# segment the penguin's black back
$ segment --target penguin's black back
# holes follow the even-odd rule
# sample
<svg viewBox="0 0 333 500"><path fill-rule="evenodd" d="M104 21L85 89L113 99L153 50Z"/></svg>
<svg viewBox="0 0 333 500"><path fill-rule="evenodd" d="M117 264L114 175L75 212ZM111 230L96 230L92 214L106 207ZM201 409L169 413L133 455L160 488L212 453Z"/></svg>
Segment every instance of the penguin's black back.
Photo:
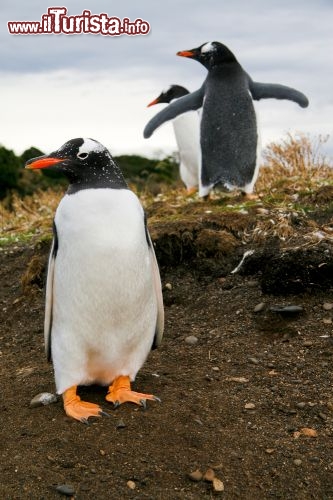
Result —
<svg viewBox="0 0 333 500"><path fill-rule="evenodd" d="M247 75L238 63L234 62L233 64L220 64L209 71L205 84L205 94L201 124L202 165L201 178L203 186L215 185L219 183L241 187L251 182L255 170L257 158L257 129L256 116L251 96L249 92Z"/></svg>

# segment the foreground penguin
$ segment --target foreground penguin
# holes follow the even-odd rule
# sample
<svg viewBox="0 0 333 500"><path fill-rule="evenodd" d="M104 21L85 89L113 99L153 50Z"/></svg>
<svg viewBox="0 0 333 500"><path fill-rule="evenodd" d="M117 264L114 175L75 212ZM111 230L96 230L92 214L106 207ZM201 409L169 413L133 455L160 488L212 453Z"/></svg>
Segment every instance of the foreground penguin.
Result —
<svg viewBox="0 0 333 500"><path fill-rule="evenodd" d="M54 236L49 261L46 292L45 327L45 342L48 358L53 360L57 393L62 394L66 415L86 423L89 417L104 414L98 405L82 401L77 394L77 386L96 383L109 386L106 400L117 406L127 401L145 406L147 400L158 400L154 395L132 392L130 384L143 364L151 348L159 345L163 336L164 315L160 276L151 240L146 225L144 212L136 195L129 190L121 172L107 149L95 140L78 138L69 141L51 155L28 160L25 168L34 169L51 168L65 174L70 182L68 190L58 206L54 221Z"/></svg>
<svg viewBox="0 0 333 500"><path fill-rule="evenodd" d="M180 176L186 187L189 194L195 192L199 183L199 164L200 144L199 131L200 127L199 120L199 115L197 111L191 111L175 118L172 122L175 136L179 152L180 162ZM185 95L189 94L189 91L183 87L178 85L171 85L168 89L162 92L158 97L148 104L148 107L161 103L169 103Z"/></svg>
<svg viewBox="0 0 333 500"><path fill-rule="evenodd" d="M202 106L202 116L200 130L201 158L201 166L199 196L207 196L214 186L221 183L230 190L237 188L241 189L245 194L251 194L258 175L258 137L256 116L252 100L259 100L265 98L287 99L296 102L302 107L308 107L308 100L305 95L294 89L282 85L258 83L253 81L240 65L232 52L224 45L218 42L208 42L197 48L180 52L177 55L194 59L203 64L208 70L208 75L201 88L194 92L177 100L152 118L144 129L144 137L148 138L153 134L154 130L165 122L185 112L198 109Z"/></svg>

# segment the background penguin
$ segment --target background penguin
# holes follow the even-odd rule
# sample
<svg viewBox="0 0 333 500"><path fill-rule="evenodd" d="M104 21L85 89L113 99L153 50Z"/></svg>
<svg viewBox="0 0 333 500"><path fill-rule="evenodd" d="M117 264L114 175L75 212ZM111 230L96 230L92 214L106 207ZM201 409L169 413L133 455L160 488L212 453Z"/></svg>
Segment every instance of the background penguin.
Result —
<svg viewBox="0 0 333 500"><path fill-rule="evenodd" d="M221 183L229 189L240 188L245 194L251 194L258 175L258 143L257 122L252 99L257 100L264 98L286 99L294 101L302 107L308 107L308 100L305 95L294 89L282 85L258 83L253 81L240 65L232 52L224 45L218 42L210 42L190 50L178 52L177 55L194 59L202 63L208 69L208 75L201 88L194 92L177 100L159 113L149 121L144 130L144 138L150 137L156 128L182 113L203 107L200 131L201 157L199 196L206 196L216 184Z"/></svg>
<svg viewBox="0 0 333 500"><path fill-rule="evenodd" d="M45 326L45 341L48 358L52 356L57 392L63 395L64 408L67 415L86 423L89 416L98 416L104 413L98 405L81 401L76 392L77 386L95 383L109 386L106 400L117 405L127 401L145 406L147 399L157 399L152 395L142 394L131 391L130 384L143 364L151 348L160 344L163 334L164 316L160 277L152 243L147 229L144 212L136 195L129 190L121 172L107 149L95 140L78 138L69 141L52 154L27 161L26 168L32 169L51 168L65 173L71 184L56 211L54 223L54 236L49 262L46 291Z"/></svg>
<svg viewBox="0 0 333 500"><path fill-rule="evenodd" d="M191 111L175 118L172 122L180 158L180 176L186 187L189 194L195 192L199 183L199 166L200 144L199 130L200 126L199 115L197 111ZM183 87L178 85L171 85L168 89L164 91L148 105L148 107L160 103L168 103L185 95L189 94L189 91Z"/></svg>

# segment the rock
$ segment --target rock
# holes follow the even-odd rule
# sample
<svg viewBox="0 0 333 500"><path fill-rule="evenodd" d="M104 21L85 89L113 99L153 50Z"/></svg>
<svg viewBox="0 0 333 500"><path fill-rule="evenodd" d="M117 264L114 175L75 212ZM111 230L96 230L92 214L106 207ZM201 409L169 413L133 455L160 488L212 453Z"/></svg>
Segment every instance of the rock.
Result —
<svg viewBox="0 0 333 500"><path fill-rule="evenodd" d="M317 437L317 431L311 428L302 428L301 430L300 428L300 433L305 436L310 437Z"/></svg>
<svg viewBox="0 0 333 500"><path fill-rule="evenodd" d="M38 394L31 400L30 405L31 408L35 408L40 406L47 405L57 402L58 400L57 396L54 394L46 392L43 392Z"/></svg>
<svg viewBox="0 0 333 500"><path fill-rule="evenodd" d="M326 405L329 410L333 412L333 401L328 401Z"/></svg>
<svg viewBox="0 0 333 500"><path fill-rule="evenodd" d="M294 464L298 466L302 464L302 460L300 459L294 459Z"/></svg>
<svg viewBox="0 0 333 500"><path fill-rule="evenodd" d="M214 477L212 484L213 484L213 488L215 492L223 492L224 490L224 484L221 480L216 477Z"/></svg>
<svg viewBox="0 0 333 500"><path fill-rule="evenodd" d="M321 411L318 415L322 420L326 421L328 417L327 416L327 415L322 412Z"/></svg>
<svg viewBox="0 0 333 500"><path fill-rule="evenodd" d="M127 487L132 490L134 490L136 487L136 485L134 481L130 480L128 481L127 482Z"/></svg>
<svg viewBox="0 0 333 500"><path fill-rule="evenodd" d="M208 482L213 482L213 481L215 477L215 473L213 469L212 468L208 468L203 477L204 480Z"/></svg>
<svg viewBox="0 0 333 500"><path fill-rule="evenodd" d="M262 207L258 207L257 209L256 207L256 213L262 215L268 215L270 213L268 209Z"/></svg>
<svg viewBox="0 0 333 500"><path fill-rule="evenodd" d="M185 337L185 343L187 343L189 345L194 345L198 342L198 338L196 336L192 335Z"/></svg>
<svg viewBox="0 0 333 500"><path fill-rule="evenodd" d="M264 309L265 305L264 302L262 302L258 304L254 307L253 312L258 313L256 312L260 312Z"/></svg>
<svg viewBox="0 0 333 500"><path fill-rule="evenodd" d="M63 484L64 485L59 485L56 487L56 491L61 494L69 497L74 496L75 492L75 488L69 485Z"/></svg>
<svg viewBox="0 0 333 500"><path fill-rule="evenodd" d="M218 366L214 366L213 368L212 366L212 370L216 372L220 371L219 367Z"/></svg>
<svg viewBox="0 0 333 500"><path fill-rule="evenodd" d="M196 470L192 472L188 475L190 480L194 482L198 482L202 480L203 479L203 475L201 471L198 469L196 469Z"/></svg>
<svg viewBox="0 0 333 500"><path fill-rule="evenodd" d="M270 311L282 314L283 315L289 316L296 315L302 312L304 307L295 305L290 305L288 306L274 306L270 307Z"/></svg>
<svg viewBox="0 0 333 500"><path fill-rule="evenodd" d="M249 381L250 380L244 377L229 377L225 380L230 381L231 381L239 383L248 383Z"/></svg>
<svg viewBox="0 0 333 500"><path fill-rule="evenodd" d="M313 342L309 340L305 341L304 341L302 345L305 347L311 347L313 344Z"/></svg>
<svg viewBox="0 0 333 500"><path fill-rule="evenodd" d="M255 409L255 404L253 403L246 403L244 407L246 410L250 410Z"/></svg>
<svg viewBox="0 0 333 500"><path fill-rule="evenodd" d="M327 311L332 310L333 308L333 303L324 303L323 305L323 309Z"/></svg>
<svg viewBox="0 0 333 500"><path fill-rule="evenodd" d="M166 283L165 286L166 289L168 290L172 290L172 284L170 283Z"/></svg>
<svg viewBox="0 0 333 500"><path fill-rule="evenodd" d="M332 324L332 319L330 318L323 318L323 320L322 320L324 324Z"/></svg>
<svg viewBox="0 0 333 500"><path fill-rule="evenodd" d="M126 424L125 423L121 418L116 425L116 429L121 429L126 427Z"/></svg>
<svg viewBox="0 0 333 500"><path fill-rule="evenodd" d="M259 282L256 280L250 280L247 282L247 286L250 288L255 288L259 286Z"/></svg>
<svg viewBox="0 0 333 500"><path fill-rule="evenodd" d="M248 358L248 361L253 364L258 365L260 361L256 358L255 357L252 357Z"/></svg>
<svg viewBox="0 0 333 500"><path fill-rule="evenodd" d="M264 451L268 454L271 454L276 450L272 448L269 448Z"/></svg>
<svg viewBox="0 0 333 500"><path fill-rule="evenodd" d="M304 409L306 407L306 403L304 402L300 402L296 404L296 407L300 409Z"/></svg>

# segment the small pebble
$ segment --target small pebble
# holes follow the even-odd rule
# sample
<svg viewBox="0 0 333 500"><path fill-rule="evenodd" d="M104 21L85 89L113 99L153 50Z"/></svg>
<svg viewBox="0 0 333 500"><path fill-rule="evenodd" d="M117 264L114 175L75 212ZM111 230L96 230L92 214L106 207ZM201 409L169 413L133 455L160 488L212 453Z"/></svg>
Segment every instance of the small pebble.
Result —
<svg viewBox="0 0 333 500"><path fill-rule="evenodd" d="M248 361L253 364L257 365L259 364L259 360L258 359L254 357L250 357L249 359L248 357Z"/></svg>
<svg viewBox="0 0 333 500"><path fill-rule="evenodd" d="M204 480L208 482L212 482L213 481L215 477L215 473L213 469L212 468L208 468L203 477Z"/></svg>
<svg viewBox="0 0 333 500"><path fill-rule="evenodd" d="M332 319L330 318L325 318L322 320L324 324L332 324Z"/></svg>
<svg viewBox="0 0 333 500"><path fill-rule="evenodd" d="M129 489L134 490L136 487L136 485L134 481L130 480L128 482L127 480L127 485Z"/></svg>
<svg viewBox="0 0 333 500"><path fill-rule="evenodd" d="M116 425L116 429L121 429L126 427L126 424L125 423L121 418Z"/></svg>
<svg viewBox="0 0 333 500"><path fill-rule="evenodd" d="M273 312L274 312L287 315L295 315L303 311L303 307L301 306L292 305L288 306L281 307L277 306L274 306L269 309Z"/></svg>
<svg viewBox="0 0 333 500"><path fill-rule="evenodd" d="M302 464L302 460L300 459L294 459L294 464L298 466Z"/></svg>
<svg viewBox="0 0 333 500"><path fill-rule="evenodd" d="M329 410L333 412L333 401L328 401L326 405Z"/></svg>
<svg viewBox="0 0 333 500"><path fill-rule="evenodd" d="M225 380L230 381L231 381L239 383L248 383L249 381L250 380L244 377L229 377Z"/></svg>
<svg viewBox="0 0 333 500"><path fill-rule="evenodd" d="M301 430L300 428L300 433L305 436L310 437L317 437L317 431L315 429L309 428L302 428Z"/></svg>
<svg viewBox="0 0 333 500"><path fill-rule="evenodd" d="M305 341L304 341L302 345L305 347L311 347L313 344L313 342L309 340Z"/></svg>
<svg viewBox="0 0 333 500"><path fill-rule="evenodd" d="M304 409L306 407L306 403L304 402L300 402L296 404L296 407L300 409Z"/></svg>
<svg viewBox="0 0 333 500"><path fill-rule="evenodd" d="M45 392L37 394L32 400L31 399L30 406L31 408L35 408L40 406L47 405L57 402L58 399L56 395L51 393Z"/></svg>
<svg viewBox="0 0 333 500"><path fill-rule="evenodd" d="M323 420L326 421L328 417L327 416L327 415L321 412L317 415Z"/></svg>
<svg viewBox="0 0 333 500"><path fill-rule="evenodd" d="M272 448L269 448L264 451L268 454L271 454L276 450Z"/></svg>
<svg viewBox="0 0 333 500"><path fill-rule="evenodd" d="M64 484L63 485L59 485L56 487L56 491L61 494L65 496L72 496L75 494L75 490L72 486Z"/></svg>
<svg viewBox="0 0 333 500"><path fill-rule="evenodd" d="M268 209L262 207L258 207L257 209L256 207L256 213L259 214L264 215L268 215L270 213Z"/></svg>
<svg viewBox="0 0 333 500"><path fill-rule="evenodd" d="M333 303L324 303L323 305L323 309L327 311L332 310L333 308Z"/></svg>
<svg viewBox="0 0 333 500"><path fill-rule="evenodd" d="M255 404L253 403L246 403L244 407L245 409L250 410L255 409Z"/></svg>
<svg viewBox="0 0 333 500"><path fill-rule="evenodd" d="M198 342L198 338L196 336L192 335L189 336L185 338L185 343L187 343L189 345L194 345Z"/></svg>
<svg viewBox="0 0 333 500"><path fill-rule="evenodd" d="M262 301L261 303L257 304L254 308L253 311L257 313L258 312L262 311L264 309L265 305Z"/></svg>
<svg viewBox="0 0 333 500"><path fill-rule="evenodd" d="M216 372L220 371L219 367L215 366L211 368L213 369L212 370Z"/></svg>
<svg viewBox="0 0 333 500"><path fill-rule="evenodd" d="M203 475L202 472L198 469L189 474L189 479L194 482L198 482L202 480L203 479Z"/></svg>
<svg viewBox="0 0 333 500"><path fill-rule="evenodd" d="M166 283L165 286L166 289L171 290L172 290L172 284L170 283Z"/></svg>
<svg viewBox="0 0 333 500"><path fill-rule="evenodd" d="M247 286L250 288L256 288L259 284L259 282L255 280L250 280L247 282Z"/></svg>
<svg viewBox="0 0 333 500"><path fill-rule="evenodd" d="M221 480L216 477L214 477L213 482L213 488L215 492L223 492L224 490L224 484Z"/></svg>

